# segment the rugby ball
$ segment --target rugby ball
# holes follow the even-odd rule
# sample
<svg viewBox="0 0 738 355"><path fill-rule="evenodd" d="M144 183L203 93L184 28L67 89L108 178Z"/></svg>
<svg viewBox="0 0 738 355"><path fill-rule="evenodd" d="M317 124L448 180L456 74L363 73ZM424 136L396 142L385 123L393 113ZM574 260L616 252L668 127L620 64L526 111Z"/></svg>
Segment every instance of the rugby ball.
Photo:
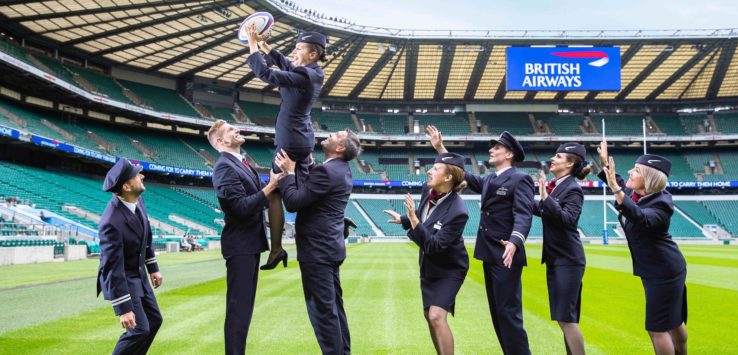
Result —
<svg viewBox="0 0 738 355"><path fill-rule="evenodd" d="M255 24L258 34L262 35L269 31L274 23L274 18L270 13L266 12L257 12L247 17L240 25L238 32L238 40L244 43L248 43L248 28L253 24Z"/></svg>

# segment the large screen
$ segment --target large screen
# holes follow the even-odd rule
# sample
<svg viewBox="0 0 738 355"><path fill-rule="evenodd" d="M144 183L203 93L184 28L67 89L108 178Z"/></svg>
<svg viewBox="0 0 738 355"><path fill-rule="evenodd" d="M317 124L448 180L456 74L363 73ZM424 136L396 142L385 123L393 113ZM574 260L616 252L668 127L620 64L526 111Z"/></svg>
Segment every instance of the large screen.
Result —
<svg viewBox="0 0 738 355"><path fill-rule="evenodd" d="M619 91L621 87L621 76L620 49L616 47L591 47L583 48L561 47L508 47L507 52L507 71L506 90L512 91Z"/></svg>

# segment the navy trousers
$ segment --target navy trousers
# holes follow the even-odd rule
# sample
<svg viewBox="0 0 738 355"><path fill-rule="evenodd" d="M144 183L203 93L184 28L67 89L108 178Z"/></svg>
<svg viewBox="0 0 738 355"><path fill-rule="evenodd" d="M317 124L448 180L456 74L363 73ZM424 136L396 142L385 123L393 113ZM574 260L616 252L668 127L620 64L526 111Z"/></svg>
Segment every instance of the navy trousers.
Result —
<svg viewBox="0 0 738 355"><path fill-rule="evenodd" d="M513 266L509 269L503 265L498 265L484 262L483 266L488 302L495 332L504 354L526 355L530 354L527 334L523 326L521 277L523 266Z"/></svg>
<svg viewBox="0 0 738 355"><path fill-rule="evenodd" d="M245 354L248 331L253 314L256 292L260 259L260 254L230 256L226 258L227 278L226 313L224 328L225 344L225 354Z"/></svg>
<svg viewBox="0 0 738 355"><path fill-rule="evenodd" d="M303 288L308 314L321 350L323 354L350 354L350 335L342 298L342 289L340 284L339 269L342 262L323 263L309 262L300 262Z"/></svg>
<svg viewBox="0 0 738 355"><path fill-rule="evenodd" d="M140 297L132 298L133 310L135 316L136 326L134 329L130 329L121 335L113 351L113 354L146 354L154 339L162 323L163 319L160 313L154 294L150 293Z"/></svg>

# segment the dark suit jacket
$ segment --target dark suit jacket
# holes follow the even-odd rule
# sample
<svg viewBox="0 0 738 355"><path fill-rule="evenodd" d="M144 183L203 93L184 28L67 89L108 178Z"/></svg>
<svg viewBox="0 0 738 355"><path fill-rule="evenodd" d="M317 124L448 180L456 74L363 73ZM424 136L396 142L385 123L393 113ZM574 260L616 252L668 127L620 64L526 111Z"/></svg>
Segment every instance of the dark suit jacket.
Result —
<svg viewBox="0 0 738 355"><path fill-rule="evenodd" d="M513 266L527 266L524 244L531 227L534 186L532 177L512 167L498 176L489 175L481 177L466 173L465 178L470 189L477 193L481 193L481 215L475 250L474 257L483 261L499 265L503 264L504 247L499 241L509 241L517 246L517 251L513 258Z"/></svg>
<svg viewBox="0 0 738 355"><path fill-rule="evenodd" d="M625 181L617 174L618 185L622 187L626 195L622 204L614 204L619 213L618 219L625 233L632 258L634 275L646 278L670 278L676 276L686 269L686 261L669 233L670 220L673 213L672 195L666 191L657 192L640 198L637 204L631 198L633 191L625 187ZM603 170L598 176L603 182L607 181Z"/></svg>
<svg viewBox="0 0 738 355"><path fill-rule="evenodd" d="M248 169L232 154L222 151L215 166L212 181L221 209L224 213L225 224L221 236L221 250L224 257L236 255L257 254L269 249L268 248L263 220L264 216L264 209L268 204L268 199L261 190L264 186L257 173L252 167Z"/></svg>
<svg viewBox="0 0 738 355"><path fill-rule="evenodd" d="M541 217L543 226L543 241L542 262L551 265L585 265L585 256L577 226L583 204L583 191L573 176L569 176L558 184L545 200L537 202L533 212Z"/></svg>
<svg viewBox="0 0 738 355"><path fill-rule="evenodd" d="M138 217L133 213L121 202L117 196L113 196L107 205L101 217L99 224L99 238L101 251L97 284L97 294L103 293L105 299L110 301L117 316L133 310L132 298L140 297L153 292L144 269L144 264L149 273L153 273L159 270L152 244L152 235L143 198L139 198L136 209L141 212L144 221L143 226Z"/></svg>
<svg viewBox="0 0 738 355"><path fill-rule="evenodd" d="M344 221L344 214L352 189L352 176L348 163L341 159L331 159L321 165L313 166L306 178L297 185L295 175L289 175L280 180L279 185L283 202L288 211L297 213L295 224L296 232L297 260L301 262L332 262L344 260L346 256L345 243L343 235Z"/></svg>
<svg viewBox="0 0 738 355"><path fill-rule="evenodd" d="M260 53L254 53L248 57L247 61L255 75L263 81L279 88L282 100L276 123L275 145L284 148L312 148L316 144L310 116L310 111L321 90L324 78L323 69L316 63L312 63L305 66L295 67L280 53L273 49L268 55L266 60ZM281 70L270 69L268 65L277 65Z"/></svg>
<svg viewBox="0 0 738 355"><path fill-rule="evenodd" d="M408 237L419 246L420 276L426 278L455 277L464 278L469 268L469 261L468 254L464 245L463 233L468 217L467 208L460 196L452 191L432 212L425 221L422 221L423 208L428 205L430 188L424 185L422 190L420 203L416 210L416 215L421 222L412 230L408 216L403 215L401 219L403 227L408 231Z"/></svg>

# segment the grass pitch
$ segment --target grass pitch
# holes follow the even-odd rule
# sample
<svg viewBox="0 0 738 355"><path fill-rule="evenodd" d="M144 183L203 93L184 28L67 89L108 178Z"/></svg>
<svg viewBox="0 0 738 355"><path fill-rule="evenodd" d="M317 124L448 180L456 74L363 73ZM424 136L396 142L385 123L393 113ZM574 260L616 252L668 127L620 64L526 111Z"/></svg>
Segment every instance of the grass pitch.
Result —
<svg viewBox="0 0 738 355"><path fill-rule="evenodd" d="M95 298L96 260L0 267L0 354L109 354L122 331L107 301ZM434 351L423 316L418 276L417 249L411 244L374 244L350 245L347 259L341 270L345 304L351 332L353 354L430 354ZM223 260L217 250L198 253L163 254L158 257L166 283L156 293L165 322L151 349L152 354L223 354L223 329L225 298L225 268ZM648 354L653 352L644 325L644 296L640 279L632 275L630 256L626 246L585 246L588 263L584 279L581 325L588 354ZM738 354L734 327L738 306L738 248L721 246L680 246L688 261L689 352L695 354ZM260 273L256 307L249 336L247 351L254 354L315 354L320 353L306 313L297 264L292 260L288 268ZM469 274L457 298L456 317L449 320L459 354L501 353L490 319L480 261L472 260ZM536 354L564 354L563 337L557 325L549 317L544 265L540 265L540 245L528 245L529 266L523 272L524 319L532 352Z"/></svg>

